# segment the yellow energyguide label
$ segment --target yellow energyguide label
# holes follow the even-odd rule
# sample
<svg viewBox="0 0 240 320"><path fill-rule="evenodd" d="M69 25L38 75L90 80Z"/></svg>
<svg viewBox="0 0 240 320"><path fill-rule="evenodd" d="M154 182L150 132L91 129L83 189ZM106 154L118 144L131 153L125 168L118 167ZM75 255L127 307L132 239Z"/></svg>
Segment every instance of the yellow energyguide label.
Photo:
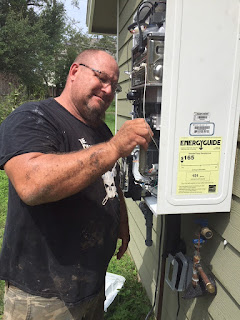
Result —
<svg viewBox="0 0 240 320"><path fill-rule="evenodd" d="M211 194L218 192L219 172L222 141L222 137L208 137L186 137L180 138L177 183L177 195Z"/></svg>

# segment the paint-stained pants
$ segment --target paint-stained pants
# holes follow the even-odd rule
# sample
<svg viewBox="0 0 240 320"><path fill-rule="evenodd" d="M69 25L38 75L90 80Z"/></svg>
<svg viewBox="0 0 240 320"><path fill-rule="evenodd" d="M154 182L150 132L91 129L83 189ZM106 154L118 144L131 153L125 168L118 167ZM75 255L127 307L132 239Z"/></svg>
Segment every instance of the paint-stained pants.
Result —
<svg viewBox="0 0 240 320"><path fill-rule="evenodd" d="M35 296L27 293L13 286L6 283L5 289L4 304L4 315L3 320L103 320L104 308L104 302L105 298L104 289L94 298L88 302L83 302L81 305L73 307L66 307L60 299L56 298L44 298L39 296Z"/></svg>

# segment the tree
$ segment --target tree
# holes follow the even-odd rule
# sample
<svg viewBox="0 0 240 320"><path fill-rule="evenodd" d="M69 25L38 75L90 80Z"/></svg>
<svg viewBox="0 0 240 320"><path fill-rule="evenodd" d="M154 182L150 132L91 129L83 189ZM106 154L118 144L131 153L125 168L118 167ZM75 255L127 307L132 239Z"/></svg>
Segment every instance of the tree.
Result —
<svg viewBox="0 0 240 320"><path fill-rule="evenodd" d="M59 92L64 88L69 69L71 65L75 59L78 54L89 47L89 43L91 42L91 36L84 34L81 29L79 30L73 28L69 25L68 24L66 32L67 36L64 40L64 50L62 50L59 56L56 60L56 85Z"/></svg>
<svg viewBox="0 0 240 320"><path fill-rule="evenodd" d="M71 26L67 19L63 3L56 0L1 0L0 5L0 72L3 71L17 75L30 92L46 90L49 85L56 86L59 91L64 87L68 71L72 62L79 53L84 50L90 48L97 48L106 50L114 55L116 52L116 38L109 36L94 36L83 33L81 29L79 30ZM78 0L73 0L73 5L78 6Z"/></svg>
<svg viewBox="0 0 240 320"><path fill-rule="evenodd" d="M47 86L50 79L54 78L55 68L55 60L62 48L65 29L65 13L63 4L61 2L57 3L56 0L50 1L28 1L24 0L8 1L5 0L1 3L0 10L2 12L1 19L2 26L0 32L0 65L1 71L6 71L17 75L28 88L32 90L37 87ZM33 10L36 5L40 8L38 11Z"/></svg>
<svg viewBox="0 0 240 320"><path fill-rule="evenodd" d="M21 79L26 86L30 87L33 83L38 85L41 81L38 70L40 62L39 59L39 53L41 49L41 44L46 40L46 36L41 31L41 23L38 22L30 26L28 17L23 18L21 14L11 11L7 17L5 26L1 28L0 35L1 40L0 43L0 63L2 70L15 74Z"/></svg>
<svg viewBox="0 0 240 320"><path fill-rule="evenodd" d="M97 36L95 43L94 42L94 47L104 50L108 51L108 52L114 56L116 55L116 37L107 35Z"/></svg>

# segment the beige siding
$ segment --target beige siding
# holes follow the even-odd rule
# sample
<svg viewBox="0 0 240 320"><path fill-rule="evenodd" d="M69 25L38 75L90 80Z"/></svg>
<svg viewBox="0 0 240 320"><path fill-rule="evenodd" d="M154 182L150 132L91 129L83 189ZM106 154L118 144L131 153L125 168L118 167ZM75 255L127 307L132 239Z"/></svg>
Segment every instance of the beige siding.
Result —
<svg viewBox="0 0 240 320"><path fill-rule="evenodd" d="M131 55L132 41L132 37L130 33L127 29L127 27L132 21L133 14L138 5L139 1L133 1L119 0L119 23L118 46L118 62L120 70L120 76L119 81L122 87L122 92L118 94L117 111L117 117L116 121L117 123L116 127L118 131L126 120L131 119L131 115L132 107L131 103L127 99L127 94L130 89L130 82L129 77L126 72L130 71L131 65Z"/></svg>
<svg viewBox="0 0 240 320"><path fill-rule="evenodd" d="M157 272L158 255L159 249L159 237L160 233L161 225L160 219L153 217L153 225L152 236L153 244L150 248L145 245L146 233L145 219L142 212L139 208L137 203L129 199L127 199L131 239L129 246L130 253L133 258L139 272L140 277L143 284L146 290L151 302L153 303L154 295L156 286Z"/></svg>
<svg viewBox="0 0 240 320"><path fill-rule="evenodd" d="M120 116L118 116L117 123L117 130L119 130L122 125L123 125L125 121L130 120L128 118Z"/></svg>
<svg viewBox="0 0 240 320"><path fill-rule="evenodd" d="M210 228L214 231L214 237L205 244L201 250L202 258L202 262L207 273L212 272L216 279L217 287L217 296L208 295L197 299L187 300L183 300L180 292L180 307L178 320L182 320L186 319L191 320L240 320L240 277L239 273L240 267L240 132L239 134L239 146L237 150L236 162L233 186L233 195L231 213L216 213L200 215L194 214L182 215L181 230L182 237L187 246L187 255L192 257L193 253L192 241L197 227L195 223L195 219L203 218L208 219ZM156 285L159 242L160 231L161 227L161 217L154 217L153 222L153 230L152 235L153 243L152 247L146 247L145 243L146 233L145 219L136 202L127 198L127 203L129 215L131 238L129 249L138 269L140 277L151 301L153 300ZM125 121L131 118L132 104L126 99L126 95L130 88L130 83L127 75L124 71L129 71L131 67L131 55L132 39L131 34L127 31L127 26L132 23L133 15L140 1L132 0L128 1L124 0L119 0L119 54L120 80L123 90L118 96L117 125L118 130ZM178 308L178 294L170 289L165 282L163 303L162 320L175 320Z"/></svg>
<svg viewBox="0 0 240 320"><path fill-rule="evenodd" d="M118 115L121 116L126 117L126 118L130 117L130 114L132 110L132 108L131 104L127 101L122 100L118 100Z"/></svg>

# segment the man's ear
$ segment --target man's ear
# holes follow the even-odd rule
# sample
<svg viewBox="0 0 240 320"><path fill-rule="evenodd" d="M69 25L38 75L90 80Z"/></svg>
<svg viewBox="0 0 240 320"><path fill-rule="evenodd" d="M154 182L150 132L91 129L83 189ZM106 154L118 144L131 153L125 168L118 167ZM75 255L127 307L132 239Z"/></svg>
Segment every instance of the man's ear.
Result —
<svg viewBox="0 0 240 320"><path fill-rule="evenodd" d="M79 65L77 63L73 63L70 68L69 72L69 76L71 80L74 80L76 76L76 74L78 70Z"/></svg>

